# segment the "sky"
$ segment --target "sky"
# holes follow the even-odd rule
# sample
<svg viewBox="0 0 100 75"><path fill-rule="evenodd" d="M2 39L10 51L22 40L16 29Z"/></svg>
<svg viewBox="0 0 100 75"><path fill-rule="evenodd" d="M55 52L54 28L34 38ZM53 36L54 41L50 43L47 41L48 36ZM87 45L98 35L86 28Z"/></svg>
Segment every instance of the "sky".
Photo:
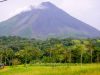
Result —
<svg viewBox="0 0 100 75"><path fill-rule="evenodd" d="M0 22L1 22L8 19L13 16L17 14L21 11L25 9L26 8L30 7L32 4L32 6L36 6L40 4L42 2L50 1L51 2L57 6L62 9L66 12L73 16L74 17L92 26L98 29L99 31L100 29L100 0L10 0L0 3ZM0 0L1 1L3 0Z"/></svg>

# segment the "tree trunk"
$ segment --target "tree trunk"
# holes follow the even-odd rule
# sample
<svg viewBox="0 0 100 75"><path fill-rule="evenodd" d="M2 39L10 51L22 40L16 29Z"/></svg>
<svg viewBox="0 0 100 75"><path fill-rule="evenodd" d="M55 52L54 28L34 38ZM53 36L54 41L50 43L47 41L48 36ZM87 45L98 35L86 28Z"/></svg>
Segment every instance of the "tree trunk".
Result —
<svg viewBox="0 0 100 75"><path fill-rule="evenodd" d="M27 67L27 55L25 58L25 67Z"/></svg>
<svg viewBox="0 0 100 75"><path fill-rule="evenodd" d="M71 63L71 59L72 55L71 54L71 49L70 51L70 58L69 63Z"/></svg>
<svg viewBox="0 0 100 75"><path fill-rule="evenodd" d="M92 62L92 57L93 51L91 49L91 64Z"/></svg>
<svg viewBox="0 0 100 75"><path fill-rule="evenodd" d="M82 59L83 55L81 52L81 60L80 58L81 65L82 67L82 61L83 63Z"/></svg>
<svg viewBox="0 0 100 75"><path fill-rule="evenodd" d="M99 63L99 54L97 54L97 63Z"/></svg>
<svg viewBox="0 0 100 75"><path fill-rule="evenodd" d="M6 56L5 58L5 66L6 64Z"/></svg>

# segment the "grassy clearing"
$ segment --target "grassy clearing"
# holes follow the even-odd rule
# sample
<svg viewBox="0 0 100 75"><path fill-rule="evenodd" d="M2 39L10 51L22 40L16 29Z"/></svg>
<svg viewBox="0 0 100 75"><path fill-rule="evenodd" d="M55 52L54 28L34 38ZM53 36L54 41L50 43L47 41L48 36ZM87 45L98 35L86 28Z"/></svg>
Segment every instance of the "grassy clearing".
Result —
<svg viewBox="0 0 100 75"><path fill-rule="evenodd" d="M25 67L22 65L20 65L16 67L15 66L13 67L8 67L8 66L1 70L0 71L0 75L100 75L100 64L83 64L82 66L79 64L37 64L33 65L29 66L31 65L27 65L27 67Z"/></svg>

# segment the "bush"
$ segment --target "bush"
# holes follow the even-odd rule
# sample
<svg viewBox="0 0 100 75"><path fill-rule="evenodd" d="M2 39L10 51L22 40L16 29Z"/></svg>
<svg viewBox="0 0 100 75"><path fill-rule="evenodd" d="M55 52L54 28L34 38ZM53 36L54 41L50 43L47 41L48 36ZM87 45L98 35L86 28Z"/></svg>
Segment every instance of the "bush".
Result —
<svg viewBox="0 0 100 75"><path fill-rule="evenodd" d="M31 62L30 60L30 65L35 64L39 64L43 63L39 60L32 60Z"/></svg>
<svg viewBox="0 0 100 75"><path fill-rule="evenodd" d="M15 65L20 65L21 62L16 58L17 59L13 59L12 61L12 65L17 66Z"/></svg>

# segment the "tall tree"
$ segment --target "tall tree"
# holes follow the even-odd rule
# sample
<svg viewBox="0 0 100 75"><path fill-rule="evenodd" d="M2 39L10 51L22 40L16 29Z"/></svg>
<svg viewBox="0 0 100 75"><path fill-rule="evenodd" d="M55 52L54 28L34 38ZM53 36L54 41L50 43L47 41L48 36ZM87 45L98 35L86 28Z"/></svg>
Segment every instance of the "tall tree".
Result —
<svg viewBox="0 0 100 75"><path fill-rule="evenodd" d="M80 51L81 54L79 55L81 55L80 60L82 66L83 60L83 53L84 53L86 49L85 45L81 44L77 45L76 44L76 49Z"/></svg>

